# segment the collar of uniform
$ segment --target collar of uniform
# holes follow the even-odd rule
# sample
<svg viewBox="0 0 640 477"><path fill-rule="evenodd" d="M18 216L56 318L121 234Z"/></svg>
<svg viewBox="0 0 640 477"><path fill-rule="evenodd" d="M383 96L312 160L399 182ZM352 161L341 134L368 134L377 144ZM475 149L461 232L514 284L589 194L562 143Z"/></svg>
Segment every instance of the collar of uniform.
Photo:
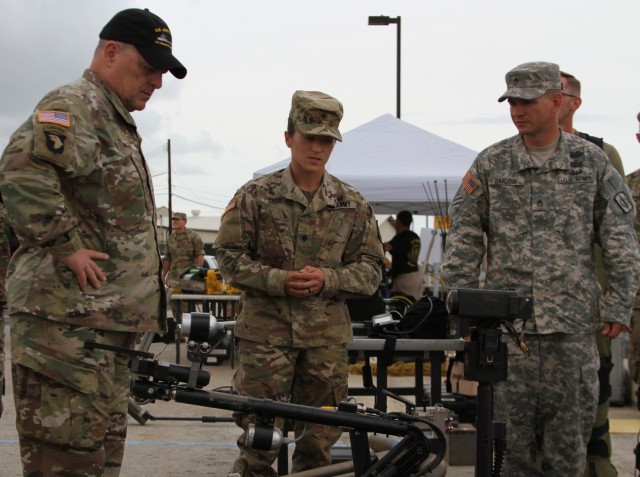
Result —
<svg viewBox="0 0 640 477"><path fill-rule="evenodd" d="M118 96L99 76L89 69L86 69L83 74L84 79L92 83L102 91L126 123L137 129L137 127L133 118L127 110Z"/></svg>
<svg viewBox="0 0 640 477"><path fill-rule="evenodd" d="M322 181L310 205L319 201L323 206L328 205L333 207L337 206L337 201L338 195L330 175L325 169ZM303 204L307 203L307 199L299 188L295 184L292 174L290 165L282 172L282 181L280 193L285 198L299 202Z"/></svg>
<svg viewBox="0 0 640 477"><path fill-rule="evenodd" d="M556 151L555 156L548 160L542 167L538 167L533 161L521 136L517 134L512 151L512 159L518 171L529 169L537 169L537 172L545 172L556 169L565 170L570 170L570 163L569 148L567 144L567 134L560 129L560 137Z"/></svg>

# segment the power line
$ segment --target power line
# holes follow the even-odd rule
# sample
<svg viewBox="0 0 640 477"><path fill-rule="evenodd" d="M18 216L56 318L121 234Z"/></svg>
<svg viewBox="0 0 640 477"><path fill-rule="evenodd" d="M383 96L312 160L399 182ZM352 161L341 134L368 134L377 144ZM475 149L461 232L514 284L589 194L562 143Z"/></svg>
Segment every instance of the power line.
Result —
<svg viewBox="0 0 640 477"><path fill-rule="evenodd" d="M223 210L226 208L224 207L214 206L212 205L199 202L193 200L174 193L172 195L176 197L178 197L189 202L193 203L207 207Z"/></svg>

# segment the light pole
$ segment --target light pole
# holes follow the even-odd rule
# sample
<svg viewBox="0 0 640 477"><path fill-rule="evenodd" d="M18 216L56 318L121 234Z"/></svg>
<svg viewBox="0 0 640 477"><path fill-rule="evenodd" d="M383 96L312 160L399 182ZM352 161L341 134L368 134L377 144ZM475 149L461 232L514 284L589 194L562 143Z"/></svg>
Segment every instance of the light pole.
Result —
<svg viewBox="0 0 640 477"><path fill-rule="evenodd" d="M382 25L397 24L397 115L396 113L397 118L401 118L401 44L401 16L395 17L382 16L368 16L368 25Z"/></svg>

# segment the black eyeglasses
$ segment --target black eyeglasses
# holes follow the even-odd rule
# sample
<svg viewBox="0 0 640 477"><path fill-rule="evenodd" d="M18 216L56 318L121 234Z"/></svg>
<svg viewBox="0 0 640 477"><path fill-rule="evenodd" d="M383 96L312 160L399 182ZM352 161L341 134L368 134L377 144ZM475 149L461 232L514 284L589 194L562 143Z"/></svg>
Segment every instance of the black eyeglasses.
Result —
<svg viewBox="0 0 640 477"><path fill-rule="evenodd" d="M564 96L578 98L580 97L577 95L566 93L561 93L563 97Z"/></svg>

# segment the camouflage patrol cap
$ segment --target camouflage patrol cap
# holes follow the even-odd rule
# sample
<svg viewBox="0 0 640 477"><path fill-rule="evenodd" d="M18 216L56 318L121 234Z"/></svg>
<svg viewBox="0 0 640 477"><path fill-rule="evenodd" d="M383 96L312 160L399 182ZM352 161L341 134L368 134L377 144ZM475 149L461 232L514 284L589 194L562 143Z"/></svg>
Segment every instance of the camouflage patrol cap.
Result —
<svg viewBox="0 0 640 477"><path fill-rule="evenodd" d="M173 218L182 219L186 220L187 218L186 214L181 212L174 212L172 216Z"/></svg>
<svg viewBox="0 0 640 477"><path fill-rule="evenodd" d="M338 128L340 122L343 116L343 105L336 99L323 93L315 91L305 91L297 90L292 97L292 103L289 116L298 132L308 135L328 136L342 142L342 138Z"/></svg>
<svg viewBox="0 0 640 477"><path fill-rule="evenodd" d="M543 95L549 90L561 90L562 86L559 67L557 64L545 62L528 62L520 65L512 69L504 76L507 84L507 91L497 100L501 102L508 98L515 98L529 100L537 99Z"/></svg>
<svg viewBox="0 0 640 477"><path fill-rule="evenodd" d="M172 35L166 23L159 17L146 9L130 8L117 13L104 27L99 35L100 39L114 40L129 44L134 45L142 57L154 68L170 71L176 78L181 79L187 75L187 69L172 55Z"/></svg>

